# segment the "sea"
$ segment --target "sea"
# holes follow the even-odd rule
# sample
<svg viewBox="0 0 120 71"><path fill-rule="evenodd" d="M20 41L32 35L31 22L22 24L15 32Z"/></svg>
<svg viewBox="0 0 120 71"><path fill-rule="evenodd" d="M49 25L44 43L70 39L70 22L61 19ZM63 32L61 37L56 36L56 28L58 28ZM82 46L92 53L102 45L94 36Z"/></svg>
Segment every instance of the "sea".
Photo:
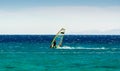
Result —
<svg viewBox="0 0 120 71"><path fill-rule="evenodd" d="M0 71L120 71L120 35L65 35L63 41L62 47L56 49L50 48L50 45L52 40L55 35L0 35Z"/></svg>

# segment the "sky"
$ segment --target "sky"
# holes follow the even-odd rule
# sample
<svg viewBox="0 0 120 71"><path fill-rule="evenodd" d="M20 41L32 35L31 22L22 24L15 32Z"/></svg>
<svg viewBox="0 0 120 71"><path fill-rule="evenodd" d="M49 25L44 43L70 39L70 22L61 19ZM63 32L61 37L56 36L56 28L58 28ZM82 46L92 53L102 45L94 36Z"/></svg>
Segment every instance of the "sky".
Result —
<svg viewBox="0 0 120 71"><path fill-rule="evenodd" d="M109 35L114 34L120 35L120 0L0 0L0 34L56 34L61 28L65 28L66 30L66 34L81 34L79 35L86 34L106 34L104 35L111 34Z"/></svg>

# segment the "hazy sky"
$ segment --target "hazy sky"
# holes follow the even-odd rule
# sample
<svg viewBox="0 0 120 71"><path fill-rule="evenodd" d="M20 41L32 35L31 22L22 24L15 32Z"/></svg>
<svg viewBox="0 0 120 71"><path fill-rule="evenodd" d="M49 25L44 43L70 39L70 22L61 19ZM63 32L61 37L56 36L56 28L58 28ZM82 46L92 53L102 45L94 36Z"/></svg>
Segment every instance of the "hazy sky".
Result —
<svg viewBox="0 0 120 71"><path fill-rule="evenodd" d="M62 28L62 27L66 29L66 33L69 34L76 34L74 33L81 34L120 34L120 0L0 0L0 34L56 34L57 31Z"/></svg>

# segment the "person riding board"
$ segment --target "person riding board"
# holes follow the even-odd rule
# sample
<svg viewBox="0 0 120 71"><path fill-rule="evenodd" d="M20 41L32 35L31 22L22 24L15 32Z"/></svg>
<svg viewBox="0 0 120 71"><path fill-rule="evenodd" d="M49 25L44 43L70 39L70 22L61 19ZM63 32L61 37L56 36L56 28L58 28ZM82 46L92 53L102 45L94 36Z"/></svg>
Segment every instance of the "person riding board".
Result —
<svg viewBox="0 0 120 71"><path fill-rule="evenodd" d="M56 48L56 39L50 47L52 48Z"/></svg>
<svg viewBox="0 0 120 71"><path fill-rule="evenodd" d="M56 48L56 39L53 43L53 48Z"/></svg>

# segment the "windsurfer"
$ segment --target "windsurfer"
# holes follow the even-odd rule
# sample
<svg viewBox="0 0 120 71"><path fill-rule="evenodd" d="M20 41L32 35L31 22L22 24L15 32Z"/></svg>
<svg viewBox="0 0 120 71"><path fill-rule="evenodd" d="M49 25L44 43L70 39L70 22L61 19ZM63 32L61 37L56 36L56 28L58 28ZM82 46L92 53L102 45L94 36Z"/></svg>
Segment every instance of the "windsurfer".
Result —
<svg viewBox="0 0 120 71"><path fill-rule="evenodd" d="M53 47L56 48L56 39L53 43Z"/></svg>

